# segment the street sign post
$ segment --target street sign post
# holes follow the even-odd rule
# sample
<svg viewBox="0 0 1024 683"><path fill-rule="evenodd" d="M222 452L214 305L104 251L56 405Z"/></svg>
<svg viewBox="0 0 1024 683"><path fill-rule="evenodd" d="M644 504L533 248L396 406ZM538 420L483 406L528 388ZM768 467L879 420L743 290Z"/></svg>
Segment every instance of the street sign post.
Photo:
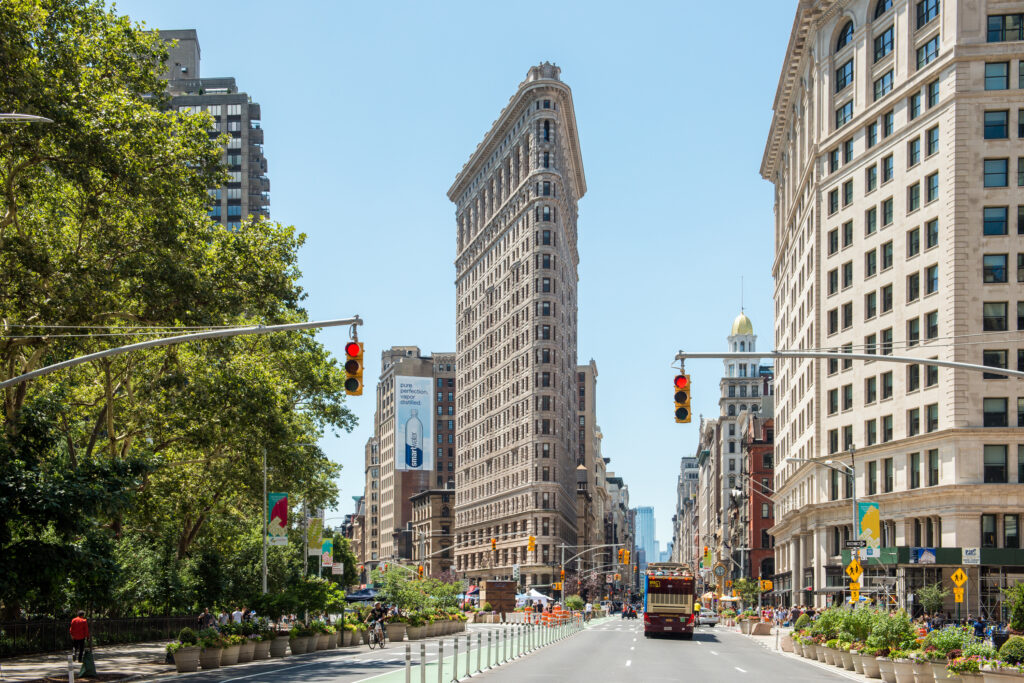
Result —
<svg viewBox="0 0 1024 683"><path fill-rule="evenodd" d="M964 600L964 588L960 587L954 587L953 591L954 593L954 598L956 603L962 603ZM959 611L959 604L958 606L958 613Z"/></svg>
<svg viewBox="0 0 1024 683"><path fill-rule="evenodd" d="M854 558L847 566L845 572L849 576L850 580L855 582L858 581L863 573L863 568L858 559Z"/></svg>
<svg viewBox="0 0 1024 683"><path fill-rule="evenodd" d="M954 589L955 602L957 603L957 618L960 619L960 605L963 601L964 588L962 588L963 584L968 580L968 575L964 572L962 568L958 568L950 577L956 587Z"/></svg>
<svg viewBox="0 0 1024 683"><path fill-rule="evenodd" d="M867 541L862 539L858 540L846 540L844 543L844 548L849 549L863 548L867 547Z"/></svg>
<svg viewBox="0 0 1024 683"><path fill-rule="evenodd" d="M951 579L957 587L961 586L967 581L968 577L962 569L963 568L959 568L952 574Z"/></svg>

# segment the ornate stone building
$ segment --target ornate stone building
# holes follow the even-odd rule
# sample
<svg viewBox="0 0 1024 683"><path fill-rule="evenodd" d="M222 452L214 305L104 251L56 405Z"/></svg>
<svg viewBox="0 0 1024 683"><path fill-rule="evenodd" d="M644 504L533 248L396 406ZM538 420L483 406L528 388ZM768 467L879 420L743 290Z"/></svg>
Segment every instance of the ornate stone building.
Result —
<svg viewBox="0 0 1024 683"><path fill-rule="evenodd" d="M845 541L855 534L846 468L853 465L856 500L880 505L882 551L867 565L861 595L885 596L912 607L915 588L947 577L967 559L969 610L993 618L1000 600L999 587L1024 578L1019 526L1024 506L1024 386L1017 380L928 365L929 359L1024 366L1024 263L1019 236L1024 230L1021 87L1024 83L1024 3L988 0L800 0L778 86L761 172L775 188L775 347L785 349L839 349L879 355L878 362L786 359L776 364L776 382L776 584L784 601L825 603L844 598ZM912 356L926 362L912 365L885 362L885 355ZM935 564L917 564L919 555Z"/></svg>
<svg viewBox="0 0 1024 683"><path fill-rule="evenodd" d="M514 564L519 564L525 584L549 584L561 554L559 545L577 543L576 514L577 407L576 394L577 302L577 202L587 192L570 90L559 78L560 68L545 62L531 70L455 180L447 195L456 207L456 320L458 377L456 486L457 570L474 581L511 577ZM527 552L529 535L537 536L537 550Z"/></svg>

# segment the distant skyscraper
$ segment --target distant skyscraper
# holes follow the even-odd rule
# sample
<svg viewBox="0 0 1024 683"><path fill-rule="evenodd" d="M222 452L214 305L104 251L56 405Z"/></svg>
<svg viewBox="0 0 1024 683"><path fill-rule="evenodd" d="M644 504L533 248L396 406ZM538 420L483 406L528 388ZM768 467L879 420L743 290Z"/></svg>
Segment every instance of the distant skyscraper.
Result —
<svg viewBox="0 0 1024 683"><path fill-rule="evenodd" d="M179 111L207 112L215 119L209 135L216 137L225 134L230 135L223 159L230 175L226 186L210 189L211 201L209 216L229 229L237 229L248 215L269 217L269 180L267 176L267 161L263 153L263 134L259 104L251 101L250 96L238 89L234 77L200 78L200 51L196 30L160 30L159 37L169 42L177 40L177 45L168 45L169 55L166 75L172 108Z"/></svg>
<svg viewBox="0 0 1024 683"><path fill-rule="evenodd" d="M458 395L457 399L456 568L474 583L484 579L510 578L517 563L525 584L549 584L563 545L577 544L576 471L578 453L576 357L577 351L577 203L586 190L571 91L559 78L560 69L549 62L533 67L457 177L447 195L456 206L457 237L456 288ZM528 552L528 537L536 536L536 551Z"/></svg>
<svg viewBox="0 0 1024 683"><path fill-rule="evenodd" d="M654 511L653 507L647 506L637 507L636 520L636 543L637 547L643 550L646 558L647 562L656 562L659 556L655 534L655 524Z"/></svg>

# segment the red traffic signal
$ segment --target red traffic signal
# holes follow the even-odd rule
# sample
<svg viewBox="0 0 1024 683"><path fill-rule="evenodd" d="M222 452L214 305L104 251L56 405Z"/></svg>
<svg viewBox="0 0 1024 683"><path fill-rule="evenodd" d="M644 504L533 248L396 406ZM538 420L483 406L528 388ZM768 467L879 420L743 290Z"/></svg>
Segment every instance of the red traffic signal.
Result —
<svg viewBox="0 0 1024 683"><path fill-rule="evenodd" d="M687 389L689 386L689 380L688 376L684 375L676 375L674 382L676 389Z"/></svg>
<svg viewBox="0 0 1024 683"><path fill-rule="evenodd" d="M350 341L345 344L346 361L344 366L345 374L344 388L347 395L354 396L362 395L363 387L363 344L358 342Z"/></svg>

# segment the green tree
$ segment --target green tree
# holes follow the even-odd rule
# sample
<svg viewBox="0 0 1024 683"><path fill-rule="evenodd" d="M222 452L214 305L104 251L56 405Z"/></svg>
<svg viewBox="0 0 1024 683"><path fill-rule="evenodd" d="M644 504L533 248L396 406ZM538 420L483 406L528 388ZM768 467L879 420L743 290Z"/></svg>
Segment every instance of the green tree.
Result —
<svg viewBox="0 0 1024 683"><path fill-rule="evenodd" d="M165 613L223 601L244 601L257 588L262 510L262 457L265 449L271 490L284 490L318 508L336 504L338 467L318 449L296 445L316 442L327 431L352 429L355 420L343 404L343 372L312 333L288 333L164 347L82 365L3 390L3 448L19 457L0 463L0 493L10 513L0 534L0 604L9 615L21 607L57 613L84 602L105 613ZM209 116L169 111L161 74L167 50L155 32L143 30L95 0L8 0L0 4L0 92L4 110L46 115L54 124L5 126L0 137L0 380L70 358L186 328L306 320L296 258L305 238L292 228L257 219L229 232L207 218L208 190L225 180L218 141L209 138ZM270 549L270 584L281 591L300 576L301 560L280 547ZM53 555L57 547L74 560L75 570Z"/></svg>
<svg viewBox="0 0 1024 683"><path fill-rule="evenodd" d="M744 578L740 578L733 581L733 588L737 591L745 606L756 606L758 602L758 598L761 593L759 583L755 580Z"/></svg>
<svg viewBox="0 0 1024 683"><path fill-rule="evenodd" d="M941 581L934 584L923 586L916 591L917 599L926 613L933 614L942 611L946 599L950 594L949 588L944 588Z"/></svg>

